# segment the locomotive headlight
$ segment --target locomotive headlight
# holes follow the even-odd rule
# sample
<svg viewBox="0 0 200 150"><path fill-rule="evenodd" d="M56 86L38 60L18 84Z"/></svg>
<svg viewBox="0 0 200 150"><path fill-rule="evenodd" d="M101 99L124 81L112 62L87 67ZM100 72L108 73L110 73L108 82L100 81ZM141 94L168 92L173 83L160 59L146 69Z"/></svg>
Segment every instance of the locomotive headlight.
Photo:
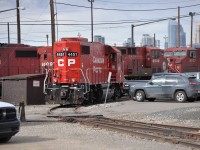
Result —
<svg viewBox="0 0 200 150"><path fill-rule="evenodd" d="M75 79L73 78L71 79L72 83L75 82Z"/></svg>
<svg viewBox="0 0 200 150"><path fill-rule="evenodd" d="M179 70L180 68L180 66L176 65L176 69Z"/></svg>
<svg viewBox="0 0 200 150"><path fill-rule="evenodd" d="M57 81L57 79L55 78L53 80L55 84Z"/></svg>
<svg viewBox="0 0 200 150"><path fill-rule="evenodd" d="M114 65L112 65L112 69L116 69L116 66Z"/></svg>

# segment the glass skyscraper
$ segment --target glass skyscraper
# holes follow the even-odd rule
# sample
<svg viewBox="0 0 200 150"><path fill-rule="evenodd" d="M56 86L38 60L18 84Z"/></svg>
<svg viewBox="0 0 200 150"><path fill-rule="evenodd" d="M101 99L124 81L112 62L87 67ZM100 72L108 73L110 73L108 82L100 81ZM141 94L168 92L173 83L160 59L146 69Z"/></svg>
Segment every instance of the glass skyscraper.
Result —
<svg viewBox="0 0 200 150"><path fill-rule="evenodd" d="M96 42L100 42L105 44L105 38L103 36L99 35L95 35L94 38L95 43Z"/></svg>
<svg viewBox="0 0 200 150"><path fill-rule="evenodd" d="M176 21L172 20L170 20L168 24L168 47L178 47L178 23ZM182 47L186 47L186 34L183 29L182 25L180 25L180 46Z"/></svg>

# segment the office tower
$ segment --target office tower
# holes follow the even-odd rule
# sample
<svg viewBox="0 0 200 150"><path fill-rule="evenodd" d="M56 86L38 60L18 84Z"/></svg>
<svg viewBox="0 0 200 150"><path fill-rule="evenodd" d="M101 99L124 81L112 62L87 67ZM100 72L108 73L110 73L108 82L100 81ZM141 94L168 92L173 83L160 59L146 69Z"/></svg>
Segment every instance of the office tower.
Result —
<svg viewBox="0 0 200 150"><path fill-rule="evenodd" d="M172 20L170 20L168 24L168 47L178 47L178 23L176 21ZM180 47L186 47L186 33L184 31L182 26L180 24Z"/></svg>
<svg viewBox="0 0 200 150"><path fill-rule="evenodd" d="M154 38L152 37L148 34L143 34L143 36L141 42L141 46L154 46Z"/></svg>
<svg viewBox="0 0 200 150"><path fill-rule="evenodd" d="M200 22L196 24L195 31L195 35L194 42L195 44L200 43Z"/></svg>
<svg viewBox="0 0 200 150"><path fill-rule="evenodd" d="M131 38L128 38L128 39L124 41L123 46L126 47L130 47L131 45L131 41L132 43Z"/></svg>
<svg viewBox="0 0 200 150"><path fill-rule="evenodd" d="M105 38L103 36L99 35L95 35L94 38L95 43L96 42L100 42L105 44Z"/></svg>

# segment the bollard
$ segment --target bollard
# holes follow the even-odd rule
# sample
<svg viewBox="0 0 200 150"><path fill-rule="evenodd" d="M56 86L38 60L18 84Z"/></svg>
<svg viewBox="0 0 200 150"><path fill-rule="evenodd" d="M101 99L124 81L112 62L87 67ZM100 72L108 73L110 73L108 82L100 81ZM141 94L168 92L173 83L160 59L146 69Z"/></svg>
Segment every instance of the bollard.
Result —
<svg viewBox="0 0 200 150"><path fill-rule="evenodd" d="M26 121L25 114L25 107L24 102L20 102L19 105L19 117L21 122L25 122Z"/></svg>

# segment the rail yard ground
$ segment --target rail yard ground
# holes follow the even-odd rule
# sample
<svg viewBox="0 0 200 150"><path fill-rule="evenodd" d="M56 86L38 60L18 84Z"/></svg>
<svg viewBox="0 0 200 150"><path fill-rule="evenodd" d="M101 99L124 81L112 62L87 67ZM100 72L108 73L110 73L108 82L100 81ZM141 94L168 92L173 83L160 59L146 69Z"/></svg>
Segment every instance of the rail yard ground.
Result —
<svg viewBox="0 0 200 150"><path fill-rule="evenodd" d="M80 107L76 108L62 108L54 110L52 114L48 114L49 109L58 105L42 105L26 106L25 109L27 122L22 122L20 132L7 143L0 145L1 149L8 150L13 150L17 149L24 150L62 150L129 150L189 150L193 149L179 144L174 144L153 140L148 140L137 136L133 136L98 128L82 125L76 123L58 122L57 119L46 117L49 115L63 115L67 116L78 115L102 115L110 118L131 120L154 123L166 124L184 126L195 127L200 128L200 100L193 103L178 103L174 101L162 100L151 102L136 102L128 99L117 102Z"/></svg>

